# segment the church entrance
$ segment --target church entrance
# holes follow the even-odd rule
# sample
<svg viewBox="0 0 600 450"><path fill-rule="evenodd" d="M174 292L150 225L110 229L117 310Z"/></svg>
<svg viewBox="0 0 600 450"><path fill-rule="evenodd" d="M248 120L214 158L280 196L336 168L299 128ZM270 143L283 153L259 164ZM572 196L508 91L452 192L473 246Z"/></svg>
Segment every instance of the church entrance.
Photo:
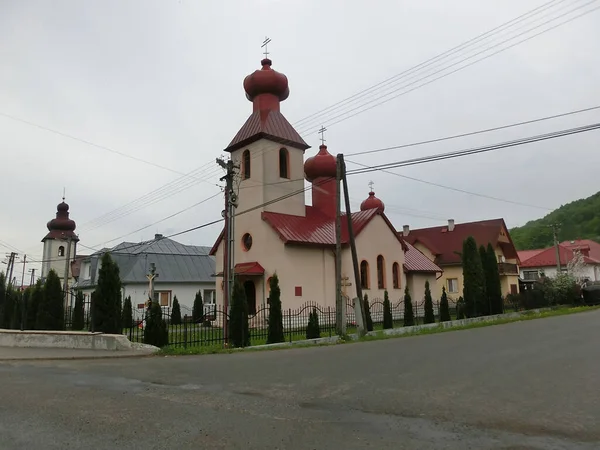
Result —
<svg viewBox="0 0 600 450"><path fill-rule="evenodd" d="M250 280L246 280L243 284L248 306L248 315L252 315L256 314L257 309L256 308L256 289L254 281Z"/></svg>

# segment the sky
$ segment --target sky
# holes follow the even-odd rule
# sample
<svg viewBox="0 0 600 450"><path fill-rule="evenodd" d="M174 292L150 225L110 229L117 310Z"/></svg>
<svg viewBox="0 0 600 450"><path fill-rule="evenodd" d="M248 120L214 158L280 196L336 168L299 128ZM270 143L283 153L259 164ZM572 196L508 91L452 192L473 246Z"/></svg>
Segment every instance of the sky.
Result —
<svg viewBox="0 0 600 450"><path fill-rule="evenodd" d="M263 41L267 35L273 68L289 77L290 95L280 109L311 146L304 157L315 155L319 144L318 128L324 124L330 153L345 153L348 169L359 168L351 162L374 165L491 144L599 122L600 110L453 140L362 155L354 153L466 133L600 105L600 51L599 0L487 0L372 1L304 0L193 1L189 0L114 0L90 1L0 0L0 180L3 193L0 216L0 252L16 249L33 261L41 259L43 238L65 189L72 219L76 221L81 254L124 241L136 242L153 238L155 233L171 234L220 219L223 202L219 178L224 174L215 162L253 110L241 86L245 76L260 68ZM396 229L441 225L451 218L461 222L503 217L509 227L521 225L569 202L598 192L599 130L493 152L391 170L398 174L470 192L465 193L382 172L349 176L350 196L354 209L368 196L370 180ZM174 238L185 244L212 246L222 227L218 223ZM538 7L536 12L428 64L422 63ZM593 11L525 42L517 42L588 11Z"/></svg>

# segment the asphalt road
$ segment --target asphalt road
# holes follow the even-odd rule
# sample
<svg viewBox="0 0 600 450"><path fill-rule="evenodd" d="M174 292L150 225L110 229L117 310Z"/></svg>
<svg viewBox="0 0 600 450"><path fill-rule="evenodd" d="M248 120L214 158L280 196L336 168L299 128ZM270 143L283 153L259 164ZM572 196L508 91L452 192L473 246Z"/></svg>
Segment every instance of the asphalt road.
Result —
<svg viewBox="0 0 600 450"><path fill-rule="evenodd" d="M541 449L600 449L600 311L579 314L433 335L325 347L201 356L81 361L16 361L0 363L0 448L4 450L31 449L257 449L497 449L510 450Z"/></svg>

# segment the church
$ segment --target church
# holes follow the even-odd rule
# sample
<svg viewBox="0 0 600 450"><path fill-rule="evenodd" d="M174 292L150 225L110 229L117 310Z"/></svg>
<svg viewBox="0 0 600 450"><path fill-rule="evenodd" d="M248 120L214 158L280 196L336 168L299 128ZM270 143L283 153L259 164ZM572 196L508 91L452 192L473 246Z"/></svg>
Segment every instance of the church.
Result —
<svg viewBox="0 0 600 450"><path fill-rule="evenodd" d="M251 314L267 304L270 278L277 272L280 284L283 308L296 308L313 301L324 307L335 305L335 268L336 158L321 144L317 153L305 160L305 151L310 148L280 111L280 104L289 97L288 78L272 68L272 61L266 58L261 61L262 68L247 76L243 84L247 99L252 103L252 112L225 150L239 169L238 200L234 228L234 276L243 284ZM383 299L386 289L392 302L400 301L407 285L414 301L422 301L426 280L433 286L443 270L403 238L386 216L384 203L371 190L359 210L351 213L360 268L362 291L372 299ZM343 289L344 295L353 298L356 292L346 216L342 220L342 278L347 280ZM210 252L216 259L216 274L222 278L224 242L222 231ZM217 277L216 302L223 305L223 280ZM304 179L311 183L312 205L306 205Z"/></svg>

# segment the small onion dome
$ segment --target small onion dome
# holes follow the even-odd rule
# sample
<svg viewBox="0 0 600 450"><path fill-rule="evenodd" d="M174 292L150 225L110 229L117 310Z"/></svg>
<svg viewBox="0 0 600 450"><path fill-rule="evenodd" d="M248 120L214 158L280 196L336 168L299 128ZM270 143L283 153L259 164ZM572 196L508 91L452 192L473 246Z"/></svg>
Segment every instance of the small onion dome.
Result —
<svg viewBox="0 0 600 450"><path fill-rule="evenodd" d="M56 218L51 220L47 223L47 227L49 231L74 231L76 227L75 221L69 219L69 205L63 201L57 205L57 209Z"/></svg>
<svg viewBox="0 0 600 450"><path fill-rule="evenodd" d="M314 156L307 159L304 165L305 178L311 182L318 178L325 177L336 177L337 171L337 158L329 153L326 145L321 145L319 148L319 152Z"/></svg>
<svg viewBox="0 0 600 450"><path fill-rule="evenodd" d="M288 79L285 75L276 71L271 68L272 61L266 58L261 61L262 66L262 70L257 70L245 78L243 84L248 100L252 101L257 96L261 94L271 94L277 96L281 102L289 97Z"/></svg>
<svg viewBox="0 0 600 450"><path fill-rule="evenodd" d="M368 198L363 201L360 206L360 210L363 211L373 209L377 209L381 212L383 212L385 208L384 204L381 200L376 197L374 192L371 191Z"/></svg>

